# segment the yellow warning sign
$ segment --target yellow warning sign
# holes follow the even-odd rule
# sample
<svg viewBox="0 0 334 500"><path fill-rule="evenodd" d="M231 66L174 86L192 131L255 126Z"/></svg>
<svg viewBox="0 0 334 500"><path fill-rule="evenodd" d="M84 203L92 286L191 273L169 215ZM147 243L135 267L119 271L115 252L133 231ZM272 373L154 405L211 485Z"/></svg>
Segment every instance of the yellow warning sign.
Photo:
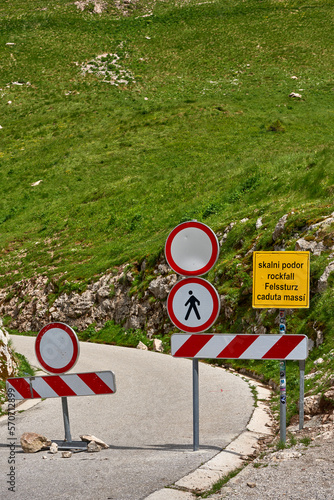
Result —
<svg viewBox="0 0 334 500"><path fill-rule="evenodd" d="M253 300L252 304L254 308L309 308L309 274L310 276L309 263L310 259L309 252L286 251L263 252L259 251L253 253Z"/></svg>

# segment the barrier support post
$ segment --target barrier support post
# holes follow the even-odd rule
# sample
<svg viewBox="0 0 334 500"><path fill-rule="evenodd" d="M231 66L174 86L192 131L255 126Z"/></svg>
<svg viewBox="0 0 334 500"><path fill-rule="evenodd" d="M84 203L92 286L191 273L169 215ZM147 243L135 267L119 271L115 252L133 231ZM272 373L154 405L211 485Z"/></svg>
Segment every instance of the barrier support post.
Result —
<svg viewBox="0 0 334 500"><path fill-rule="evenodd" d="M62 403L63 417L64 423L65 437L65 441L69 443L73 441L72 440L70 431L69 416L68 408L67 397L61 397Z"/></svg>
<svg viewBox="0 0 334 500"><path fill-rule="evenodd" d="M305 375L305 364L306 364L305 360L300 360L299 363L300 377L300 381L299 402L299 430L302 430L304 425L304 389L305 383L304 385Z"/></svg>
<svg viewBox="0 0 334 500"><path fill-rule="evenodd" d="M193 451L197 451L199 448L199 364L198 359L193 358L193 363Z"/></svg>
<svg viewBox="0 0 334 500"><path fill-rule="evenodd" d="M280 441L285 444L286 442L286 361L281 360L280 363ZM286 334L286 312L284 309L280 309L279 314L279 326L280 334Z"/></svg>

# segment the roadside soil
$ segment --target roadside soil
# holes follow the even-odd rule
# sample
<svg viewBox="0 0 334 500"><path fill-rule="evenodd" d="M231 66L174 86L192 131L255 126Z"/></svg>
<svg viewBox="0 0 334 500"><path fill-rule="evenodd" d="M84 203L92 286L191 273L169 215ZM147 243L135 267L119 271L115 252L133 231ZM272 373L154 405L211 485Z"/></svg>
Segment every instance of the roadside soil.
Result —
<svg viewBox="0 0 334 500"><path fill-rule="evenodd" d="M298 425L292 425L287 430L287 439L286 448L279 450L277 437L272 443L263 444L256 453L257 457L238 474L224 485L219 492L208 497L212 500L242 500L246 499L267 500L285 499L292 500L332 500L334 496L334 411L328 414L313 416L306 421L302 430L298 430Z"/></svg>

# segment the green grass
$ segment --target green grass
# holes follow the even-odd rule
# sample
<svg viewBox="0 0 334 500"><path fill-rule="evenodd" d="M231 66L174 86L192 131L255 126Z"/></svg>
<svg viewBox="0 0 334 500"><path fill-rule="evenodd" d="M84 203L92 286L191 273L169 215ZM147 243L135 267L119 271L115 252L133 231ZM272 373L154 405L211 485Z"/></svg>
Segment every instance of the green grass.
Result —
<svg viewBox="0 0 334 500"><path fill-rule="evenodd" d="M217 332L248 332L257 321L256 312L251 306L252 258L249 249L273 250L272 233L278 219L285 213L290 213L283 236L286 249L291 251L303 229L333 211L334 178L333 149L333 1L217 0L213 2L137 2L125 17L108 1L108 10L101 15L78 11L73 3L63 0L17 0L0 4L0 288L41 273L48 276L55 286L55 296L63 292L82 292L90 281L121 263L148 260L148 270L135 276L132 292L139 296L147 287L154 262L162 252L168 232L178 223L195 217L222 234L229 223L248 217L248 222L234 226L223 245L219 260L209 277L232 310L231 318L220 317L215 327ZM304 333L315 340L315 325L325 333L325 343L310 355L307 373L318 356L325 355L327 368L333 370L333 280L324 295L316 292L317 282L328 262L329 250L318 258L311 256L311 310L299 310L287 318L287 333ZM85 340L135 346L140 339L151 346L143 331L127 331L109 322L98 332L93 325L78 335ZM125 72L129 83L107 84L97 73L83 75L81 65L100 61L121 79ZM298 389L298 364L287 363L288 418L295 412ZM249 361L246 367L278 382L278 363ZM275 314L267 310L258 312L268 333L277 333ZM321 232L329 247L334 244L332 228ZM105 53L118 55L117 66L112 63L113 58L95 59ZM261 215L264 225L257 231L254 224ZM289 98L290 92L300 93L302 98ZM169 339L162 338L167 351ZM326 390L326 380L319 390Z"/></svg>
<svg viewBox="0 0 334 500"><path fill-rule="evenodd" d="M108 12L101 15L79 12L73 4L63 1L18 1L4 3L0 8L1 31L0 78L0 182L1 190L0 213L0 287L40 272L58 279L87 280L113 266L160 252L171 228L181 221L194 217L208 223L217 231L235 218L248 216L256 210L275 220L287 210L307 204L332 203L334 183L333 154L332 70L333 32L332 2L218 1L209 4L158 2L146 8L143 1L129 17L118 16L111 4ZM80 65L104 53L118 53L120 66L132 74L135 82L111 86L96 75L82 75ZM290 92L300 92L302 99L289 98ZM140 17L150 9L154 11L151 17ZM38 186L30 187L37 180L43 180Z"/></svg>

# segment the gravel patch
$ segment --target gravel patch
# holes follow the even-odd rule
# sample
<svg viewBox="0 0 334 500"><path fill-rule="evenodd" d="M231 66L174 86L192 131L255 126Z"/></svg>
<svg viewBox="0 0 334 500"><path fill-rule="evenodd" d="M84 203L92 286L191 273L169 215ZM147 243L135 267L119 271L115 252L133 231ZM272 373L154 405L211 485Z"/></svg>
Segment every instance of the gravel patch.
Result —
<svg viewBox="0 0 334 500"><path fill-rule="evenodd" d="M224 499L233 500L256 500L272 500L284 498L290 500L332 500L334 488L334 426L333 421L326 424L326 430L319 436L312 436L315 428L311 426L294 434L298 443L291 447L278 451L266 451L243 469L238 475L233 478L217 493L208 497L212 500L220 500ZM311 441L308 446L301 443L300 439L307 436Z"/></svg>

